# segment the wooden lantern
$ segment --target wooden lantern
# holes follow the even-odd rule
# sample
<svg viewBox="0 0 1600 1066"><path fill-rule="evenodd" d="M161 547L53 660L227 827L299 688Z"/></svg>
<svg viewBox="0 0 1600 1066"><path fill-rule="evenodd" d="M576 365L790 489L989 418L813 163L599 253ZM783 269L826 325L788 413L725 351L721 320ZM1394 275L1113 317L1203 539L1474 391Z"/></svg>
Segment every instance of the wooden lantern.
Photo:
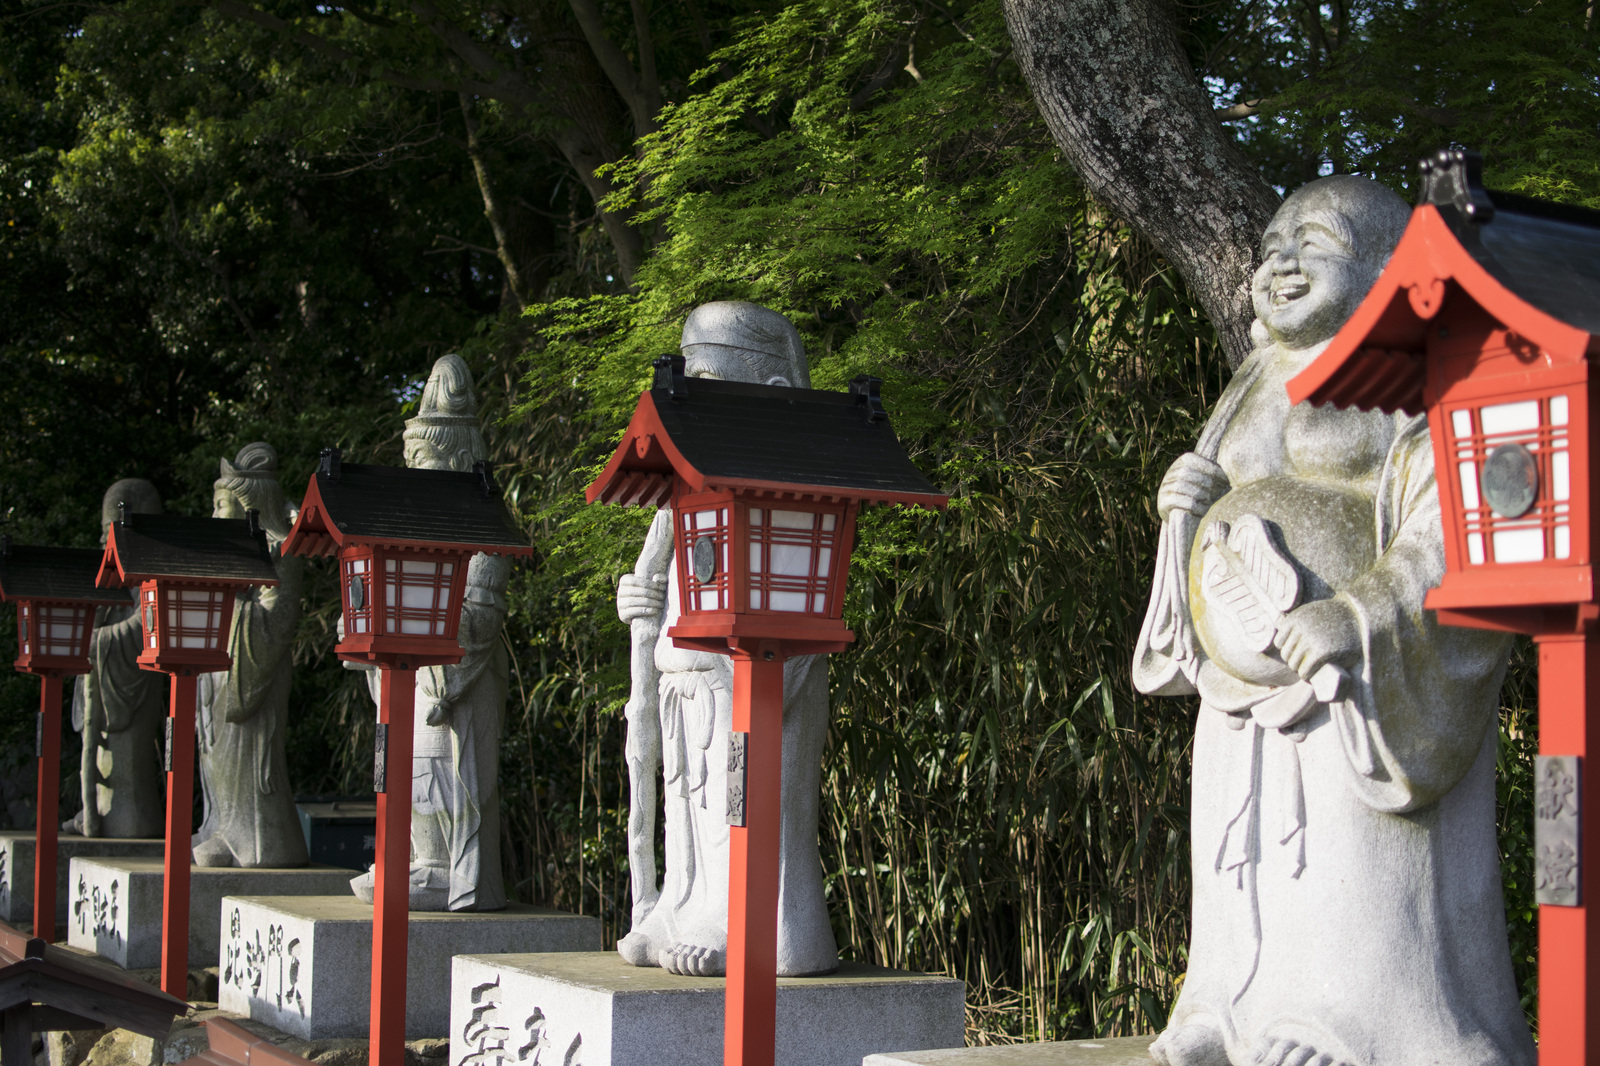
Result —
<svg viewBox="0 0 1600 1066"><path fill-rule="evenodd" d="M335 649L343 660L377 664L381 671L375 774L378 797L369 1058L374 1066L401 1062L404 1056L414 694L417 668L459 662L462 652L457 637L468 565L474 553L521 556L533 553L482 462L470 473L343 463L339 450L326 448L283 549L285 554L339 557L343 636Z"/></svg>
<svg viewBox="0 0 1600 1066"><path fill-rule="evenodd" d="M167 813L165 835L161 988L179 999L187 996L189 915L196 688L199 673L227 670L232 663L228 648L235 593L246 587L279 583L264 534L253 510L243 519L124 513L110 528L96 583L101 587L137 587L142 630L141 669L171 674L171 699L166 728Z"/></svg>
<svg viewBox="0 0 1600 1066"><path fill-rule="evenodd" d="M1429 415L1446 555L1446 574L1424 602L1446 624L1532 634L1540 647L1540 746L1535 851L1540 909L1540 1063L1572 1066L1600 1061L1600 987L1589 961L1600 957L1600 925L1586 922L1585 885L1600 885L1600 828L1581 819L1582 798L1600 783L1586 750L1596 712L1600 668L1591 638L1596 618L1592 523L1593 447L1589 423L1594 393L1588 359L1600 351L1600 214L1483 189L1478 156L1453 150L1423 161L1423 197L1383 274L1327 350L1288 384L1290 400Z"/></svg>
<svg viewBox="0 0 1600 1066"><path fill-rule="evenodd" d="M41 698L36 737L37 779L33 917L35 934L52 943L56 911L56 883L61 724L64 678L90 672L89 648L97 607L128 606L133 602L125 590L103 591L94 584L102 553L95 549L13 546L8 537L0 537L0 599L16 602L18 654L15 669L41 678Z"/></svg>
<svg viewBox="0 0 1600 1066"><path fill-rule="evenodd" d="M672 508L681 617L668 633L676 645L727 654L733 659L733 715L730 763L740 763L744 781L729 781L730 879L724 1058L726 1066L772 1066L775 1052L776 940L784 660L791 655L840 651L854 638L841 617L857 512L863 504L897 504L942 509L948 502L909 461L890 428L874 378L858 378L847 393L686 378L681 355L657 359L655 387L641 396L622 441L587 493L588 501Z"/></svg>

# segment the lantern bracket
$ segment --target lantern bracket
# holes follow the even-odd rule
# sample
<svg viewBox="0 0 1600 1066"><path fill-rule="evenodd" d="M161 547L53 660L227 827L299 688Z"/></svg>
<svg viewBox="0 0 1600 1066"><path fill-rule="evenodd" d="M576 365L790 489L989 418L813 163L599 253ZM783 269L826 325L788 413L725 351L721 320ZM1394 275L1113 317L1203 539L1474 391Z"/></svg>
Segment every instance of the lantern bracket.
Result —
<svg viewBox="0 0 1600 1066"><path fill-rule="evenodd" d="M669 353L658 356L652 363L655 373L653 388L667 389L672 399L681 402L688 399L688 393L685 357L679 353Z"/></svg>
<svg viewBox="0 0 1600 1066"><path fill-rule="evenodd" d="M119 500L117 505L118 511L118 515L117 524L121 526L128 526L128 510L126 501Z"/></svg>
<svg viewBox="0 0 1600 1066"><path fill-rule="evenodd" d="M0 534L0 557L10 557L12 542L9 534Z"/></svg>
<svg viewBox="0 0 1600 1066"><path fill-rule="evenodd" d="M253 537L260 537L262 530L260 523L260 514L258 509L250 508L245 511L245 517L249 534Z"/></svg>
<svg viewBox="0 0 1600 1066"><path fill-rule="evenodd" d="M870 423L887 421L888 417L881 399L881 379L867 375L861 375L852 380L849 387L851 395L855 396L857 404L865 409L866 421Z"/></svg>
<svg viewBox="0 0 1600 1066"><path fill-rule="evenodd" d="M321 450L318 472L333 480L338 480L341 474L342 456L341 449L335 448L325 448Z"/></svg>
<svg viewBox="0 0 1600 1066"><path fill-rule="evenodd" d="M1495 207L1482 183L1483 157L1475 152L1459 149L1442 149L1432 156L1423 158L1419 165L1422 177L1421 203L1430 203L1438 207L1448 218L1452 209L1460 221L1474 225L1488 223L1494 218Z"/></svg>
<svg viewBox="0 0 1600 1066"><path fill-rule="evenodd" d="M490 463L486 460L477 460L473 467L473 472L477 479L477 488L480 499L486 500L490 498L495 488L494 484L490 475Z"/></svg>

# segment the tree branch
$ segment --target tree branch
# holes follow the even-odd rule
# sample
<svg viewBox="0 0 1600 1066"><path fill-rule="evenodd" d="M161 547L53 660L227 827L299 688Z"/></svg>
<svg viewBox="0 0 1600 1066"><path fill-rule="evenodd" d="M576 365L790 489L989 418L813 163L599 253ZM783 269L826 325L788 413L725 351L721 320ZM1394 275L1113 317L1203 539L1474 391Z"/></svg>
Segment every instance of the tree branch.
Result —
<svg viewBox="0 0 1600 1066"><path fill-rule="evenodd" d="M649 84L634 70L631 63L621 49L606 36L598 5L592 0L569 0L570 6L589 46L600 67L629 108L637 137L657 131L656 116L660 109L659 91L655 84L653 52L647 43L641 42L641 58L649 54ZM636 27L643 19L643 13L636 2L634 8ZM648 35L647 23L641 33Z"/></svg>
<svg viewBox="0 0 1600 1066"><path fill-rule="evenodd" d="M1214 116L1221 122L1234 121L1250 117L1258 113L1263 107L1271 102L1266 98L1258 98L1253 100L1239 102L1226 107L1218 108L1214 111Z"/></svg>

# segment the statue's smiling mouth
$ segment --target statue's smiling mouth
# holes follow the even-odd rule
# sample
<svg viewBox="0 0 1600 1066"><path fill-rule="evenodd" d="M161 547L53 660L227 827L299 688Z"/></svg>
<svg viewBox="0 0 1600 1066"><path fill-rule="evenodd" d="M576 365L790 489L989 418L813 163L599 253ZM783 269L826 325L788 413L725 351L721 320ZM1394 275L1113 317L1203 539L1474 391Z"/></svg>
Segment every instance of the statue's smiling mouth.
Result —
<svg viewBox="0 0 1600 1066"><path fill-rule="evenodd" d="M1301 273L1273 278L1270 288L1270 297L1272 305L1276 308L1280 308L1306 295L1310 290L1310 284Z"/></svg>

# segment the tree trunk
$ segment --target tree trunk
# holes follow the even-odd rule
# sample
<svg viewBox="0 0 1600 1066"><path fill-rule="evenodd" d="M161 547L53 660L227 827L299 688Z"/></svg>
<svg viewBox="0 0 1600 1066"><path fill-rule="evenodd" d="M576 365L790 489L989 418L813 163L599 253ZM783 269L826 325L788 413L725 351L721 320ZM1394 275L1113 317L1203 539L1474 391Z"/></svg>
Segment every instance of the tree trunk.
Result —
<svg viewBox="0 0 1600 1066"><path fill-rule="evenodd" d="M1236 366L1250 350L1250 284L1257 244L1278 203L1278 196L1252 168L1223 129L1179 42L1170 7L1162 0L1003 0L1004 12L1022 72L1057 143L1093 195L1130 224L1177 268L1215 325L1231 363Z"/></svg>

